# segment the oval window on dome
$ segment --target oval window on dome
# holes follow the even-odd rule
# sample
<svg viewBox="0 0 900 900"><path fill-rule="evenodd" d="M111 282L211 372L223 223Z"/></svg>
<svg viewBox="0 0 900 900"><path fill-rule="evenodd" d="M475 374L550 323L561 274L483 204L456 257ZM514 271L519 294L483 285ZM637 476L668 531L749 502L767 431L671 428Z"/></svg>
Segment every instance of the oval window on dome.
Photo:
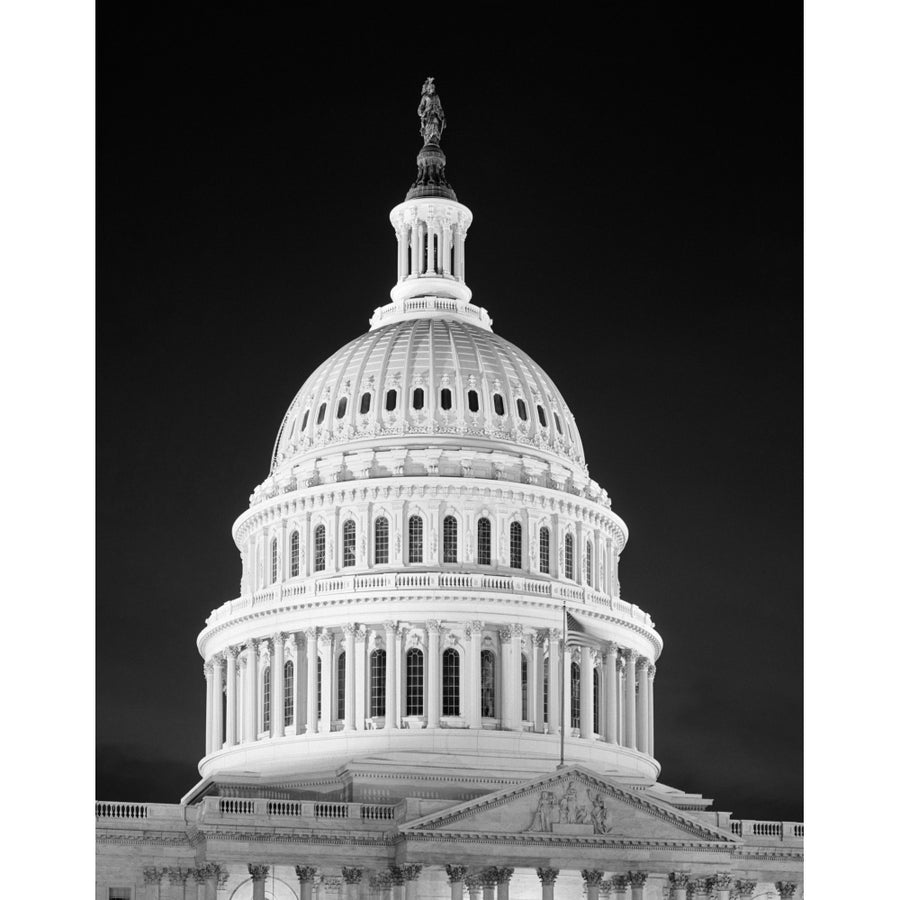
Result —
<svg viewBox="0 0 900 900"><path fill-rule="evenodd" d="M563 434L563 430L561 424L558 413L554 411L554 416L556 428L557 432L561 435Z"/></svg>
<svg viewBox="0 0 900 900"><path fill-rule="evenodd" d="M450 410L452 407L452 391L448 388L443 388L440 393L440 404L442 410Z"/></svg>
<svg viewBox="0 0 900 900"><path fill-rule="evenodd" d="M385 399L385 409L390 412L396 410L397 400L397 393L396 389L392 389L387 391Z"/></svg>
<svg viewBox="0 0 900 900"><path fill-rule="evenodd" d="M322 403L319 408L316 423L317 425L321 425L323 423L326 411L327 403Z"/></svg>
<svg viewBox="0 0 900 900"><path fill-rule="evenodd" d="M347 397L342 397L339 402L337 413L337 418L341 419L345 416L347 407Z"/></svg>
<svg viewBox="0 0 900 900"><path fill-rule="evenodd" d="M424 406L424 390L421 388L416 388L413 392L413 400L412 404L414 410L421 410Z"/></svg>
<svg viewBox="0 0 900 900"><path fill-rule="evenodd" d="M527 421L527 411L525 403L520 397L516 401L516 405L519 418L523 421Z"/></svg>
<svg viewBox="0 0 900 900"><path fill-rule="evenodd" d="M501 416L505 415L505 407L503 398L501 394L495 393L493 397L494 410L496 415Z"/></svg>
<svg viewBox="0 0 900 900"><path fill-rule="evenodd" d="M546 428L547 426L547 422L545 412L541 405L537 405L537 409L538 417L541 427Z"/></svg>
<svg viewBox="0 0 900 900"><path fill-rule="evenodd" d="M367 392L362 395L360 402L360 407L359 411L361 415L368 414L370 410L371 400L371 392Z"/></svg>
<svg viewBox="0 0 900 900"><path fill-rule="evenodd" d="M309 409L307 409L304 414L301 427L301 431L305 430L308 422L309 414Z"/></svg>
<svg viewBox="0 0 900 900"><path fill-rule="evenodd" d="M477 390L468 390L468 406L470 412L477 413L479 410L479 396Z"/></svg>

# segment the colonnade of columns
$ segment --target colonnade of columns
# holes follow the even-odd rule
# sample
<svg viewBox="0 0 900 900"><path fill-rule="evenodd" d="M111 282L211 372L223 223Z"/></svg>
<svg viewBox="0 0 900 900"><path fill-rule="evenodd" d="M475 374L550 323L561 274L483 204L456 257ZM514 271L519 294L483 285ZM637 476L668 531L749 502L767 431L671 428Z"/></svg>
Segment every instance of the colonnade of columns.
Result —
<svg viewBox="0 0 900 900"><path fill-rule="evenodd" d="M196 868L173 867L144 869L145 896L150 900L216 900L218 891L224 888L230 874L220 864L208 863ZM668 875L668 889L670 900L735 900L753 897L757 887L756 880L735 878L725 872L711 876L693 877L690 872L673 872ZM447 864L445 868L450 888L450 900L464 900L464 893L471 900L509 900L509 883L516 869L508 866L478 868ZM645 900L645 887L650 874L639 871L617 874L595 869L582 869L582 874L587 900ZM385 869L369 873L366 895L374 900L418 900L418 881L423 868L421 864L390 865ZM366 870L360 867L343 867L337 882L342 900L360 900ZM300 886L300 900L313 900L313 889L323 879L316 866L298 866L294 870ZM247 867L252 882L253 900L264 900L266 879L270 871L270 865L249 863ZM554 900L555 885L560 869L540 866L534 870L541 885L542 900ZM777 881L775 888L781 900L794 899L798 886L796 882Z"/></svg>
<svg viewBox="0 0 900 900"><path fill-rule="evenodd" d="M465 282L465 255L464 251L467 228L460 223L453 223L449 216L435 214L399 223L394 227L398 245L397 279L398 283L410 277L429 276L449 277L461 282Z"/></svg>
<svg viewBox="0 0 900 900"><path fill-rule="evenodd" d="M234 745L292 734L323 734L409 726L430 728L453 727L529 730L557 735L564 726L567 735L619 745L653 757L653 688L655 668L649 659L613 643L600 644L584 635L573 635L563 648L560 629L526 629L522 625L492 626L475 619L464 623L427 622L417 626L388 621L373 625L347 623L335 629L308 628L302 633L277 632L268 639L251 639L213 656L204 667L207 682L206 755ZM415 650L421 654L421 682L411 678L408 655ZM446 666L448 649L456 654L455 668ZM377 674L373 660L379 652Z"/></svg>

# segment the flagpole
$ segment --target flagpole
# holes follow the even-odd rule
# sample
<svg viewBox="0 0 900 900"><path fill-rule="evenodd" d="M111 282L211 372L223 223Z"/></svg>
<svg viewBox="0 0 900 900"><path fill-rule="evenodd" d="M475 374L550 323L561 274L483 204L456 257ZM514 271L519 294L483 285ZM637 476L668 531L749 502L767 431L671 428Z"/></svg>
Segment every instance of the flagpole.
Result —
<svg viewBox="0 0 900 900"><path fill-rule="evenodd" d="M559 655L559 686L560 728L560 760L558 768L564 768L565 740L566 725L567 719L565 705L565 652L567 641L567 616L566 601L563 597L562 612L562 644Z"/></svg>

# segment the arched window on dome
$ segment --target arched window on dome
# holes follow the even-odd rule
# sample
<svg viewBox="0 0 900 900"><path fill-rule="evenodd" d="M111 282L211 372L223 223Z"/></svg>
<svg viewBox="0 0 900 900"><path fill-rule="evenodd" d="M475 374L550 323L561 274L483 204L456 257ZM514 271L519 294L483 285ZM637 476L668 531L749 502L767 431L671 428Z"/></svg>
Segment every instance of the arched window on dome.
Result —
<svg viewBox="0 0 900 900"><path fill-rule="evenodd" d="M600 716L601 690L601 675L599 667L594 667L592 671L593 676L594 690L593 701L594 705L593 709L594 727L595 732L601 733L602 729L602 725Z"/></svg>
<svg viewBox="0 0 900 900"><path fill-rule="evenodd" d="M413 648L406 653L406 699L405 716L424 716L424 655L421 649Z"/></svg>
<svg viewBox="0 0 900 900"><path fill-rule="evenodd" d="M458 560L458 527L456 517L449 515L443 519L443 559L444 563L456 563Z"/></svg>
<svg viewBox="0 0 900 900"><path fill-rule="evenodd" d="M408 560L410 564L423 562L423 522L421 516L415 515L409 518L408 523Z"/></svg>
<svg viewBox="0 0 900 900"><path fill-rule="evenodd" d="M389 564L389 526L387 518L380 516L375 520L374 531L375 536L374 539L375 565Z"/></svg>
<svg viewBox="0 0 900 900"><path fill-rule="evenodd" d="M354 520L349 519L344 522L342 529L342 563L343 567L352 567L356 565L356 524Z"/></svg>
<svg viewBox="0 0 900 900"><path fill-rule="evenodd" d="M382 649L377 649L370 654L370 718L384 717L386 706L386 651Z"/></svg>
<svg viewBox="0 0 900 900"><path fill-rule="evenodd" d="M294 663L291 659L284 662L284 698L283 715L285 728L294 724Z"/></svg>
<svg viewBox="0 0 900 900"><path fill-rule="evenodd" d="M561 435L563 434L563 430L558 413L554 411L554 414L553 412L557 432Z"/></svg>
<svg viewBox="0 0 900 900"><path fill-rule="evenodd" d="M523 421L527 421L527 409L524 400L518 397L516 401L516 406L519 419Z"/></svg>
<svg viewBox="0 0 900 900"><path fill-rule="evenodd" d="M550 535L549 528L545 527L540 527L539 536L539 556L540 572L544 574L549 574L550 570Z"/></svg>
<svg viewBox="0 0 900 900"><path fill-rule="evenodd" d="M467 395L468 403L468 408L470 412L477 413L479 410L479 395L477 390L469 390Z"/></svg>
<svg viewBox="0 0 900 900"><path fill-rule="evenodd" d="M271 726L271 671L269 666L266 666L263 673L262 686L262 731L265 732L269 731Z"/></svg>
<svg viewBox="0 0 900 900"><path fill-rule="evenodd" d="M440 403L441 409L446 411L452 409L452 391L448 388L442 388L440 392Z"/></svg>
<svg viewBox="0 0 900 900"><path fill-rule="evenodd" d="M369 413L371 404L371 392L364 392L360 399L360 403L359 412L361 415L365 415Z"/></svg>
<svg viewBox="0 0 900 900"><path fill-rule="evenodd" d="M320 406L318 412L316 423L317 425L321 425L324 421L327 405L324 401Z"/></svg>
<svg viewBox="0 0 900 900"><path fill-rule="evenodd" d="M290 536L290 576L293 578L299 576L300 572L300 538L298 530L293 530Z"/></svg>
<svg viewBox="0 0 900 900"><path fill-rule="evenodd" d="M571 533L566 533L564 541L564 553L565 577L570 580L574 578L574 565L573 538Z"/></svg>
<svg viewBox="0 0 900 900"><path fill-rule="evenodd" d="M424 408L424 403L425 397L424 390L420 387L414 389L412 396L412 406L414 410L420 410Z"/></svg>
<svg viewBox="0 0 900 900"><path fill-rule="evenodd" d="M389 412L395 411L397 404L397 390L392 388L386 392L385 399L385 409Z"/></svg>
<svg viewBox="0 0 900 900"><path fill-rule="evenodd" d="M593 544L589 539L585 545L585 581L588 587L593 587Z"/></svg>
<svg viewBox="0 0 900 900"><path fill-rule="evenodd" d="M442 659L442 716L460 716L460 662L458 653L455 649L449 648L443 652Z"/></svg>
<svg viewBox="0 0 900 900"><path fill-rule="evenodd" d="M325 528L324 524L318 524L314 531L314 571L318 572L325 570L326 555Z"/></svg>
<svg viewBox="0 0 900 900"><path fill-rule="evenodd" d="M495 718L495 658L493 652L489 650L481 650L481 717Z"/></svg>
<svg viewBox="0 0 900 900"><path fill-rule="evenodd" d="M581 720L581 697L580 693L581 685L581 677L580 666L576 663L572 661L570 669L571 688L570 707L570 724L572 728L580 728Z"/></svg>
<svg viewBox="0 0 900 900"><path fill-rule="evenodd" d="M546 428L547 426L547 421L544 409L540 404L536 406L537 408L538 417L541 427Z"/></svg>
<svg viewBox="0 0 900 900"><path fill-rule="evenodd" d="M522 527L521 523L517 521L513 521L510 525L510 568L522 569Z"/></svg>
<svg viewBox="0 0 900 900"><path fill-rule="evenodd" d="M493 398L494 411L497 416L505 416L505 407L504 400L501 394L498 393L494 393Z"/></svg>
<svg viewBox="0 0 900 900"><path fill-rule="evenodd" d="M306 429L308 422L310 410L306 409L304 413L300 430L303 431Z"/></svg>
<svg viewBox="0 0 900 900"><path fill-rule="evenodd" d="M478 519L477 528L477 564L482 565L491 565L491 524L488 518L483 517Z"/></svg>
<svg viewBox="0 0 900 900"><path fill-rule="evenodd" d="M528 675L529 663L527 654L523 653L521 657L521 717L523 721L529 721L528 698Z"/></svg>
<svg viewBox="0 0 900 900"><path fill-rule="evenodd" d="M278 569L279 561L278 542L277 537L272 539L270 546L270 583L274 583L278 581Z"/></svg>
<svg viewBox="0 0 900 900"><path fill-rule="evenodd" d="M346 396L340 398L336 415L337 419L343 419L346 413L347 405L348 401Z"/></svg>
<svg viewBox="0 0 900 900"><path fill-rule="evenodd" d="M340 720L344 720L346 716L346 705L345 701L346 693L346 656L344 650L338 654L336 665L336 719Z"/></svg>

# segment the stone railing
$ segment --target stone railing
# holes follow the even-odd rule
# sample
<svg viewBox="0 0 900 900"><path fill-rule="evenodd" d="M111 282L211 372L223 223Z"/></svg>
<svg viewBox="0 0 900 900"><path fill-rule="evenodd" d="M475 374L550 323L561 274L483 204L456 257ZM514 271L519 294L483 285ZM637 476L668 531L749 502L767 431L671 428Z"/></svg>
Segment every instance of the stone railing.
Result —
<svg viewBox="0 0 900 900"><path fill-rule="evenodd" d="M259 798L239 798L207 797L203 801L204 814L229 818L263 817L267 819L280 818L306 819L315 821L338 820L353 822L393 821L395 814L395 806L387 804L374 804L320 801L296 801Z"/></svg>
<svg viewBox="0 0 900 900"><path fill-rule="evenodd" d="M804 823L776 821L748 820L730 820L731 833L746 839L779 840L802 840L804 836Z"/></svg>
<svg viewBox="0 0 900 900"><path fill-rule="evenodd" d="M634 605L587 587L521 577L485 573L429 572L412 572L400 571L316 577L280 583L227 602L211 612L206 621L207 626L221 622L242 611L275 607L303 598L339 594L354 594L382 590L400 591L422 589L477 590L578 601L588 605L606 609L616 615L652 629L653 622L649 614Z"/></svg>
<svg viewBox="0 0 900 900"><path fill-rule="evenodd" d="M145 819L149 817L151 808L149 804L135 803L113 802L95 801L95 818L136 819Z"/></svg>
<svg viewBox="0 0 900 900"><path fill-rule="evenodd" d="M456 313L478 322L488 327L492 325L492 320L485 309L461 299L432 296L410 298L375 308L369 324L374 327L376 325L407 313L432 311L437 312Z"/></svg>

